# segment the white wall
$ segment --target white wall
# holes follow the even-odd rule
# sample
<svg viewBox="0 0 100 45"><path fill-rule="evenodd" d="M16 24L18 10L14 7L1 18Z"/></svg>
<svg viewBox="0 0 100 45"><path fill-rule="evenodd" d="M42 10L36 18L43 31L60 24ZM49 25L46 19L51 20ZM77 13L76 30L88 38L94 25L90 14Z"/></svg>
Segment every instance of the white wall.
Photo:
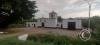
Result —
<svg viewBox="0 0 100 45"><path fill-rule="evenodd" d="M46 19L45 26L48 27L57 27L57 20L55 19L48 19L47 21Z"/></svg>
<svg viewBox="0 0 100 45"><path fill-rule="evenodd" d="M63 28L68 28L68 20L63 20L62 22Z"/></svg>
<svg viewBox="0 0 100 45"><path fill-rule="evenodd" d="M82 24L81 20L73 19L64 19L62 23L63 24L63 28L68 28L68 22L75 22L76 23L76 27L74 28L78 29L81 29L82 27L82 25L81 22Z"/></svg>
<svg viewBox="0 0 100 45"><path fill-rule="evenodd" d="M82 29L82 24L81 20L77 20L76 23L76 29Z"/></svg>
<svg viewBox="0 0 100 45"><path fill-rule="evenodd" d="M57 27L57 19L44 18L40 18L42 19L38 19L37 26L42 26L42 23L44 23L44 27Z"/></svg>
<svg viewBox="0 0 100 45"><path fill-rule="evenodd" d="M36 22L26 22L26 27L34 27L34 24L36 24Z"/></svg>

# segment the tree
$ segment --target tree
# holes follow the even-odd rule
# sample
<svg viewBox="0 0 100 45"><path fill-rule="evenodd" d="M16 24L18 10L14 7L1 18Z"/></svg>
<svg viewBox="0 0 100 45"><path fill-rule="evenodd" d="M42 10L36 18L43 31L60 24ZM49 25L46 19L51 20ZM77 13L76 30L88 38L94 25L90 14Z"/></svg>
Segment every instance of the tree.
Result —
<svg viewBox="0 0 100 45"><path fill-rule="evenodd" d="M37 12L36 8L38 7L35 5L37 3L35 1L23 0L0 0L0 21L1 19L0 24L0 28L6 27L10 24L14 23L18 23L19 21L31 19L33 16L34 18L35 13Z"/></svg>
<svg viewBox="0 0 100 45"><path fill-rule="evenodd" d="M88 28L88 19L82 19L82 25L84 28Z"/></svg>
<svg viewBox="0 0 100 45"><path fill-rule="evenodd" d="M91 21L90 25L91 23L90 28L93 29L94 29L98 26L96 25L100 25L100 17L98 16L94 16L90 18L91 20ZM88 27L88 19L82 19L82 23L83 27L89 28Z"/></svg>
<svg viewBox="0 0 100 45"><path fill-rule="evenodd" d="M97 32L93 34L95 35L93 35L96 40L96 45L100 45L99 41L100 43L100 17L98 16L94 16L92 19L93 22L95 27L95 32Z"/></svg>
<svg viewBox="0 0 100 45"><path fill-rule="evenodd" d="M61 16L58 16L57 20L58 22L62 22L63 20Z"/></svg>

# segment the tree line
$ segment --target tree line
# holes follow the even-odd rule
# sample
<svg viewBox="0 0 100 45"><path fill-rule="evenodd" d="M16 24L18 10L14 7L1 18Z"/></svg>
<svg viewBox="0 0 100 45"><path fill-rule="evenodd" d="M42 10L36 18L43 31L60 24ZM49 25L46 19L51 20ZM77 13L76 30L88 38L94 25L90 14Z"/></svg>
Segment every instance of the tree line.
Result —
<svg viewBox="0 0 100 45"><path fill-rule="evenodd" d="M90 23L90 28L93 29L97 28L100 24L100 16L94 16L90 18L91 22ZM89 28L88 27L88 20L89 22L88 18L86 19L82 19L82 23L83 27Z"/></svg>
<svg viewBox="0 0 100 45"><path fill-rule="evenodd" d="M28 20L32 18L34 18L35 14L37 11L36 7L37 9L36 2L36 1L22 0L0 0L0 28L5 28L9 25L13 23L17 23L23 20Z"/></svg>

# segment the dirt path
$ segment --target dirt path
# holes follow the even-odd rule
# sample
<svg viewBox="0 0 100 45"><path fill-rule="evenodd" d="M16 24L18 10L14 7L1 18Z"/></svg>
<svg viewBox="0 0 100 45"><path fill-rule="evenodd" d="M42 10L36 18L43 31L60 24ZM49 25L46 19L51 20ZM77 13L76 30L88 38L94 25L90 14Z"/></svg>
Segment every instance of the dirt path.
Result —
<svg viewBox="0 0 100 45"><path fill-rule="evenodd" d="M62 35L70 37L77 37L80 31L81 30L73 30L61 29L57 29L45 28L18 28L21 30L25 30L20 33L24 34L22 33L33 34L37 34L41 33L39 34L44 33L48 33L58 35Z"/></svg>
<svg viewBox="0 0 100 45"><path fill-rule="evenodd" d="M41 33L45 34L48 33L56 35L62 35L70 37L75 38L77 37L80 31L81 30L74 30L76 31L71 30L61 29L57 29L45 28L13 28L9 30L15 30L13 31L20 30L19 32L11 34L1 35L0 36L1 36L0 39L9 37L16 36L24 34L43 34Z"/></svg>

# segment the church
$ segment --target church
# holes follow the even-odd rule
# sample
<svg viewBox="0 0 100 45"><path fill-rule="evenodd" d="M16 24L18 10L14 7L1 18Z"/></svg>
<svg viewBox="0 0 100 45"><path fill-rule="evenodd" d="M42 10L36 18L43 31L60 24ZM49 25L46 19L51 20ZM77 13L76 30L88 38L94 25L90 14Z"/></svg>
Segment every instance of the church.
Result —
<svg viewBox="0 0 100 45"><path fill-rule="evenodd" d="M44 18L44 17L37 19L37 22L26 22L26 27L38 27L51 28L55 28L68 29L73 30L78 29L82 29L82 24L81 20L77 19L70 18L68 19L62 19L62 21L60 22L58 21L58 17L56 12L54 11L53 11L48 14L49 16L49 18Z"/></svg>

